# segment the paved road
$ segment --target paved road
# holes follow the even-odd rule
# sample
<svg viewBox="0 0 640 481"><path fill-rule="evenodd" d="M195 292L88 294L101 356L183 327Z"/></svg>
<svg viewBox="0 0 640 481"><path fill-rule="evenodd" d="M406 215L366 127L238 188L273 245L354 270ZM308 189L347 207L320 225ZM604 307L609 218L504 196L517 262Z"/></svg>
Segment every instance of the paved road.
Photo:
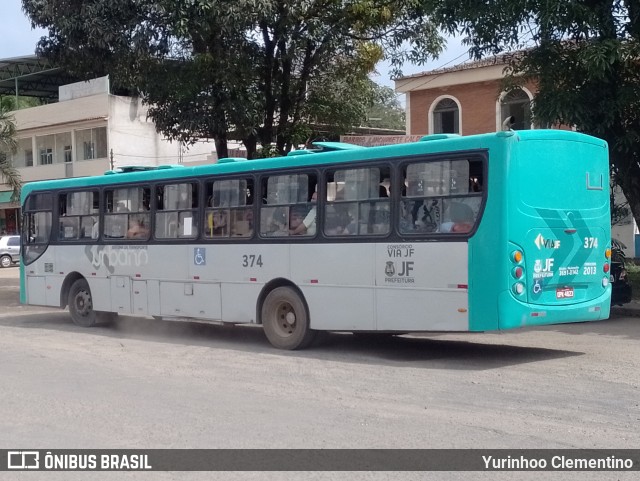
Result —
<svg viewBox="0 0 640 481"><path fill-rule="evenodd" d="M597 323L556 326L498 334L434 335L398 338L375 343L344 334L332 334L323 345L300 353L273 350L259 328L241 327L232 328L180 322L160 322L149 319L123 318L111 328L82 329L71 324L67 311L18 305L18 268L0 269L0 448L366 448L640 448L640 319L619 317ZM38 479L380 479L635 479L624 473L350 473L109 473L47 473Z"/></svg>

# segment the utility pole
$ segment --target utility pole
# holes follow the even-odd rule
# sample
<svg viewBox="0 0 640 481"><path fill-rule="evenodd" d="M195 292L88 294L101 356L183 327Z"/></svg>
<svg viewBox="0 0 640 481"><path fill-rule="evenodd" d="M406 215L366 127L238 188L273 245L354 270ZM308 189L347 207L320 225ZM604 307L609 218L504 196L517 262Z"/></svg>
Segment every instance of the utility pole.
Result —
<svg viewBox="0 0 640 481"><path fill-rule="evenodd" d="M114 162L113 157L114 157L113 153L113 149L110 149L110 169L113 170L114 168Z"/></svg>

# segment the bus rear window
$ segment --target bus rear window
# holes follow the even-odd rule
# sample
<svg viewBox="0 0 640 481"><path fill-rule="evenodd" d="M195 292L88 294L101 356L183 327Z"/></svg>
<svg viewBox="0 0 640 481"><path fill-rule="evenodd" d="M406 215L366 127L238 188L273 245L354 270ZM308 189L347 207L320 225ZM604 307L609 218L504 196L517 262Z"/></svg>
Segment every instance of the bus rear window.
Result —
<svg viewBox="0 0 640 481"><path fill-rule="evenodd" d="M598 168L597 163L602 156L601 147L582 142L555 142L546 140L543 149L529 148L521 150L517 157L518 187L511 192L518 195L523 203L533 208L562 209L602 208L608 201L608 172Z"/></svg>

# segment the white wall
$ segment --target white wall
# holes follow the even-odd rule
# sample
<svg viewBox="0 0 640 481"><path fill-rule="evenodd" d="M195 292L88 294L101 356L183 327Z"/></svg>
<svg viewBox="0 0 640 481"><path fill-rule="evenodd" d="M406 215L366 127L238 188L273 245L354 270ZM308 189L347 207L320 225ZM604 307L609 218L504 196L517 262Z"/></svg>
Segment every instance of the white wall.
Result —
<svg viewBox="0 0 640 481"><path fill-rule="evenodd" d="M215 150L215 144L211 142L198 142L185 151L179 142L169 142L156 132L155 126L147 117L147 107L142 105L142 101L138 98L111 96L109 121L109 147L114 150L114 166L139 165L157 166L155 165L186 163L193 161L205 161Z"/></svg>
<svg viewBox="0 0 640 481"><path fill-rule="evenodd" d="M13 112L20 137L26 131L38 135L70 130L62 124L101 120L105 120L109 114L107 93L91 96L19 110Z"/></svg>

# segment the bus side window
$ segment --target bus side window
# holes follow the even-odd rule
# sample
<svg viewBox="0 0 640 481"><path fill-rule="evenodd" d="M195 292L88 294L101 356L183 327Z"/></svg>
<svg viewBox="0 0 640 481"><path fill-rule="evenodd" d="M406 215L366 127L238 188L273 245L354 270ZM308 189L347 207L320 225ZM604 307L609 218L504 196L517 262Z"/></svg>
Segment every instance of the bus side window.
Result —
<svg viewBox="0 0 640 481"><path fill-rule="evenodd" d="M142 240L148 239L149 235L150 215L149 211L150 187L130 187L105 190L104 195L104 204L106 207L104 217L104 230L103 234L105 238L118 239L128 238Z"/></svg>
<svg viewBox="0 0 640 481"><path fill-rule="evenodd" d="M205 209L205 215L204 238L247 238L253 236L253 209L252 205L254 196L253 179L248 178L236 179L217 180L205 184L206 191L205 196L208 200Z"/></svg>
<svg viewBox="0 0 640 481"><path fill-rule="evenodd" d="M264 203L260 206L260 235L266 237L286 237L290 236L301 237L310 237L315 235L315 201L314 196L317 186L316 176L312 174L294 174L290 175L276 175L268 177L262 179L261 188L261 197Z"/></svg>
<svg viewBox="0 0 640 481"><path fill-rule="evenodd" d="M63 193L59 195L58 210L59 240L66 241L96 239L92 237L92 228L97 219L97 214L99 210L99 195L97 191L81 191L75 192Z"/></svg>
<svg viewBox="0 0 640 481"><path fill-rule="evenodd" d="M155 237L158 239L196 238L198 232L197 212L199 197L197 183L179 183L156 186ZM148 229L148 223L144 226Z"/></svg>
<svg viewBox="0 0 640 481"><path fill-rule="evenodd" d="M403 170L399 219L399 230L401 234L434 234L447 233L462 234L470 232L476 223L482 199L482 164L481 160L453 159L427 162L418 162L407 165Z"/></svg>
<svg viewBox="0 0 640 481"><path fill-rule="evenodd" d="M345 169L328 172L326 190L327 194L325 216L325 235L330 236L355 235L386 235L391 231L389 193L386 186L389 182L390 172L389 167L379 167L352 169Z"/></svg>

